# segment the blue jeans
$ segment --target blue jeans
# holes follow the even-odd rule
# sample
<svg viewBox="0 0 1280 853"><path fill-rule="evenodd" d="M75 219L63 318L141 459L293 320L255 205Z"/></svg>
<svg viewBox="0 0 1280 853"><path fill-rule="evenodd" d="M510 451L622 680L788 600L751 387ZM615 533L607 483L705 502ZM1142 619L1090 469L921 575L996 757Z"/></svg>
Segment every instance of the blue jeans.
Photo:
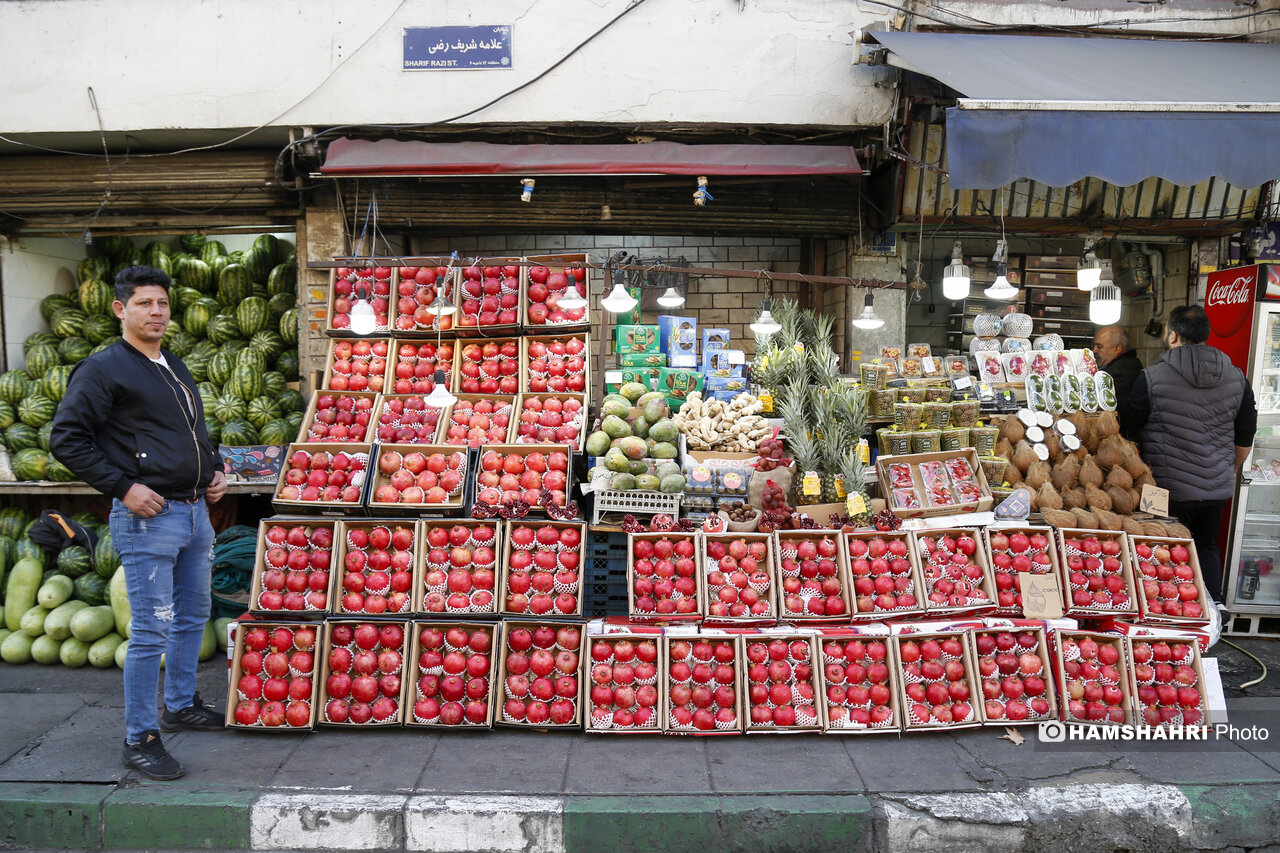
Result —
<svg viewBox="0 0 1280 853"><path fill-rule="evenodd" d="M176 711L191 705L196 689L196 672L203 631L211 609L211 563L214 534L203 499L194 504L166 501L157 516L145 519L128 510L118 498L112 502L109 524L114 547L120 556L132 613L132 623L124 672L126 737L135 742L145 731L158 729L157 693L161 653L165 654L164 700L167 708Z"/></svg>

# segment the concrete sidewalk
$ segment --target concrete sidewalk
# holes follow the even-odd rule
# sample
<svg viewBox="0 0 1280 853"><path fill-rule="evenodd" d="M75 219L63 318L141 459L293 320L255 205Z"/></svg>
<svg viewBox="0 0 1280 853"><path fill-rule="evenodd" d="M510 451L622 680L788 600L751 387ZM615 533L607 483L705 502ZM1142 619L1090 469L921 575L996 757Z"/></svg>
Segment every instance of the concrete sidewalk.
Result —
<svg viewBox="0 0 1280 853"><path fill-rule="evenodd" d="M0 666L0 847L14 849L597 851L980 850L1045 851L1280 849L1280 675L1244 695L1232 687L1259 674L1254 663L1221 645L1212 650L1220 660L1234 722L1271 721L1276 736L1267 742L1037 744L1034 727L1020 729L1027 742L1017 745L995 728L906 736L750 736L715 738L493 732L327 731L306 734L184 733L166 739L189 773L176 782L154 783L120 766L122 699L119 672ZM209 663L201 670L201 692L221 705L226 689L225 667ZM1279 643L1255 640L1243 644L1277 665Z"/></svg>

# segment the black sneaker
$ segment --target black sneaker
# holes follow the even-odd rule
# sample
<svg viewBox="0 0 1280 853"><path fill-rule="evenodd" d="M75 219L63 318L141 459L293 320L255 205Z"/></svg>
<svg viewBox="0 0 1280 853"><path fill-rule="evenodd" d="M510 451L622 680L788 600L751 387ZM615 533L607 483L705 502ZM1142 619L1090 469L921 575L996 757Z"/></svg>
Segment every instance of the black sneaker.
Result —
<svg viewBox="0 0 1280 853"><path fill-rule="evenodd" d="M166 708L160 718L160 729L165 732L175 732L184 730L199 731L210 731L223 730L225 721L223 713L204 705L201 700L200 694L196 693L190 706L175 712Z"/></svg>
<svg viewBox="0 0 1280 853"><path fill-rule="evenodd" d="M153 729L144 733L137 745L125 741L123 753L123 762L125 766L136 770L149 778L162 781L177 779L185 774L184 768L166 750L158 732Z"/></svg>

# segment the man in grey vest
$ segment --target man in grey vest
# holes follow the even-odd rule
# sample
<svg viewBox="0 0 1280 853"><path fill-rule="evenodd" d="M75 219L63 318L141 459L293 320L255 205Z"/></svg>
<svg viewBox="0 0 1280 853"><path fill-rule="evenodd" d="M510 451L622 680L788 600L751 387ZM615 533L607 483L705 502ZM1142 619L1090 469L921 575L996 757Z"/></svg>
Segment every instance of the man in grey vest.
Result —
<svg viewBox="0 0 1280 853"><path fill-rule="evenodd" d="M1222 601L1220 557L1217 544L1223 510L1234 493L1235 475L1250 451L1256 430L1257 413L1252 389L1243 374L1223 352L1206 344L1210 329L1204 309L1194 305L1175 308L1171 313L1165 341L1169 349L1138 376L1127 399L1121 399L1120 419L1123 432L1138 441L1142 456L1150 466L1157 484L1169 491L1169 510L1192 532L1207 589L1216 601Z"/></svg>

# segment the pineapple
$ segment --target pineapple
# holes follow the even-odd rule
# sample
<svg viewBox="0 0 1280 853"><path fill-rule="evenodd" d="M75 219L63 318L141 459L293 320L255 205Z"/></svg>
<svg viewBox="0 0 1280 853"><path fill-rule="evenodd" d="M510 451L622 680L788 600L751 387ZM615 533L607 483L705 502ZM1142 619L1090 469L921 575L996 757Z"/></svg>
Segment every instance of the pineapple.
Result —
<svg viewBox="0 0 1280 853"><path fill-rule="evenodd" d="M869 525L871 516L870 507L870 499L865 486L866 465L862 462L856 443L846 448L840 457L839 466L846 492L850 496L857 494L861 495L864 508L864 512L852 516L853 523L859 527Z"/></svg>
<svg viewBox="0 0 1280 853"><path fill-rule="evenodd" d="M809 505L821 502L821 495L803 495L803 478L808 471L821 472L822 457L817 443L809 431L814 422L809 405L809 390L807 386L798 385L790 388L788 394L779 407L785 422L787 446L796 462L796 505Z"/></svg>
<svg viewBox="0 0 1280 853"><path fill-rule="evenodd" d="M830 503L838 500L836 484L840 456L852 439L856 444L856 438L850 432L847 424L842 421L838 415L839 406L836 394L828 390L814 388L817 392L814 402L815 420L822 466L822 502Z"/></svg>

